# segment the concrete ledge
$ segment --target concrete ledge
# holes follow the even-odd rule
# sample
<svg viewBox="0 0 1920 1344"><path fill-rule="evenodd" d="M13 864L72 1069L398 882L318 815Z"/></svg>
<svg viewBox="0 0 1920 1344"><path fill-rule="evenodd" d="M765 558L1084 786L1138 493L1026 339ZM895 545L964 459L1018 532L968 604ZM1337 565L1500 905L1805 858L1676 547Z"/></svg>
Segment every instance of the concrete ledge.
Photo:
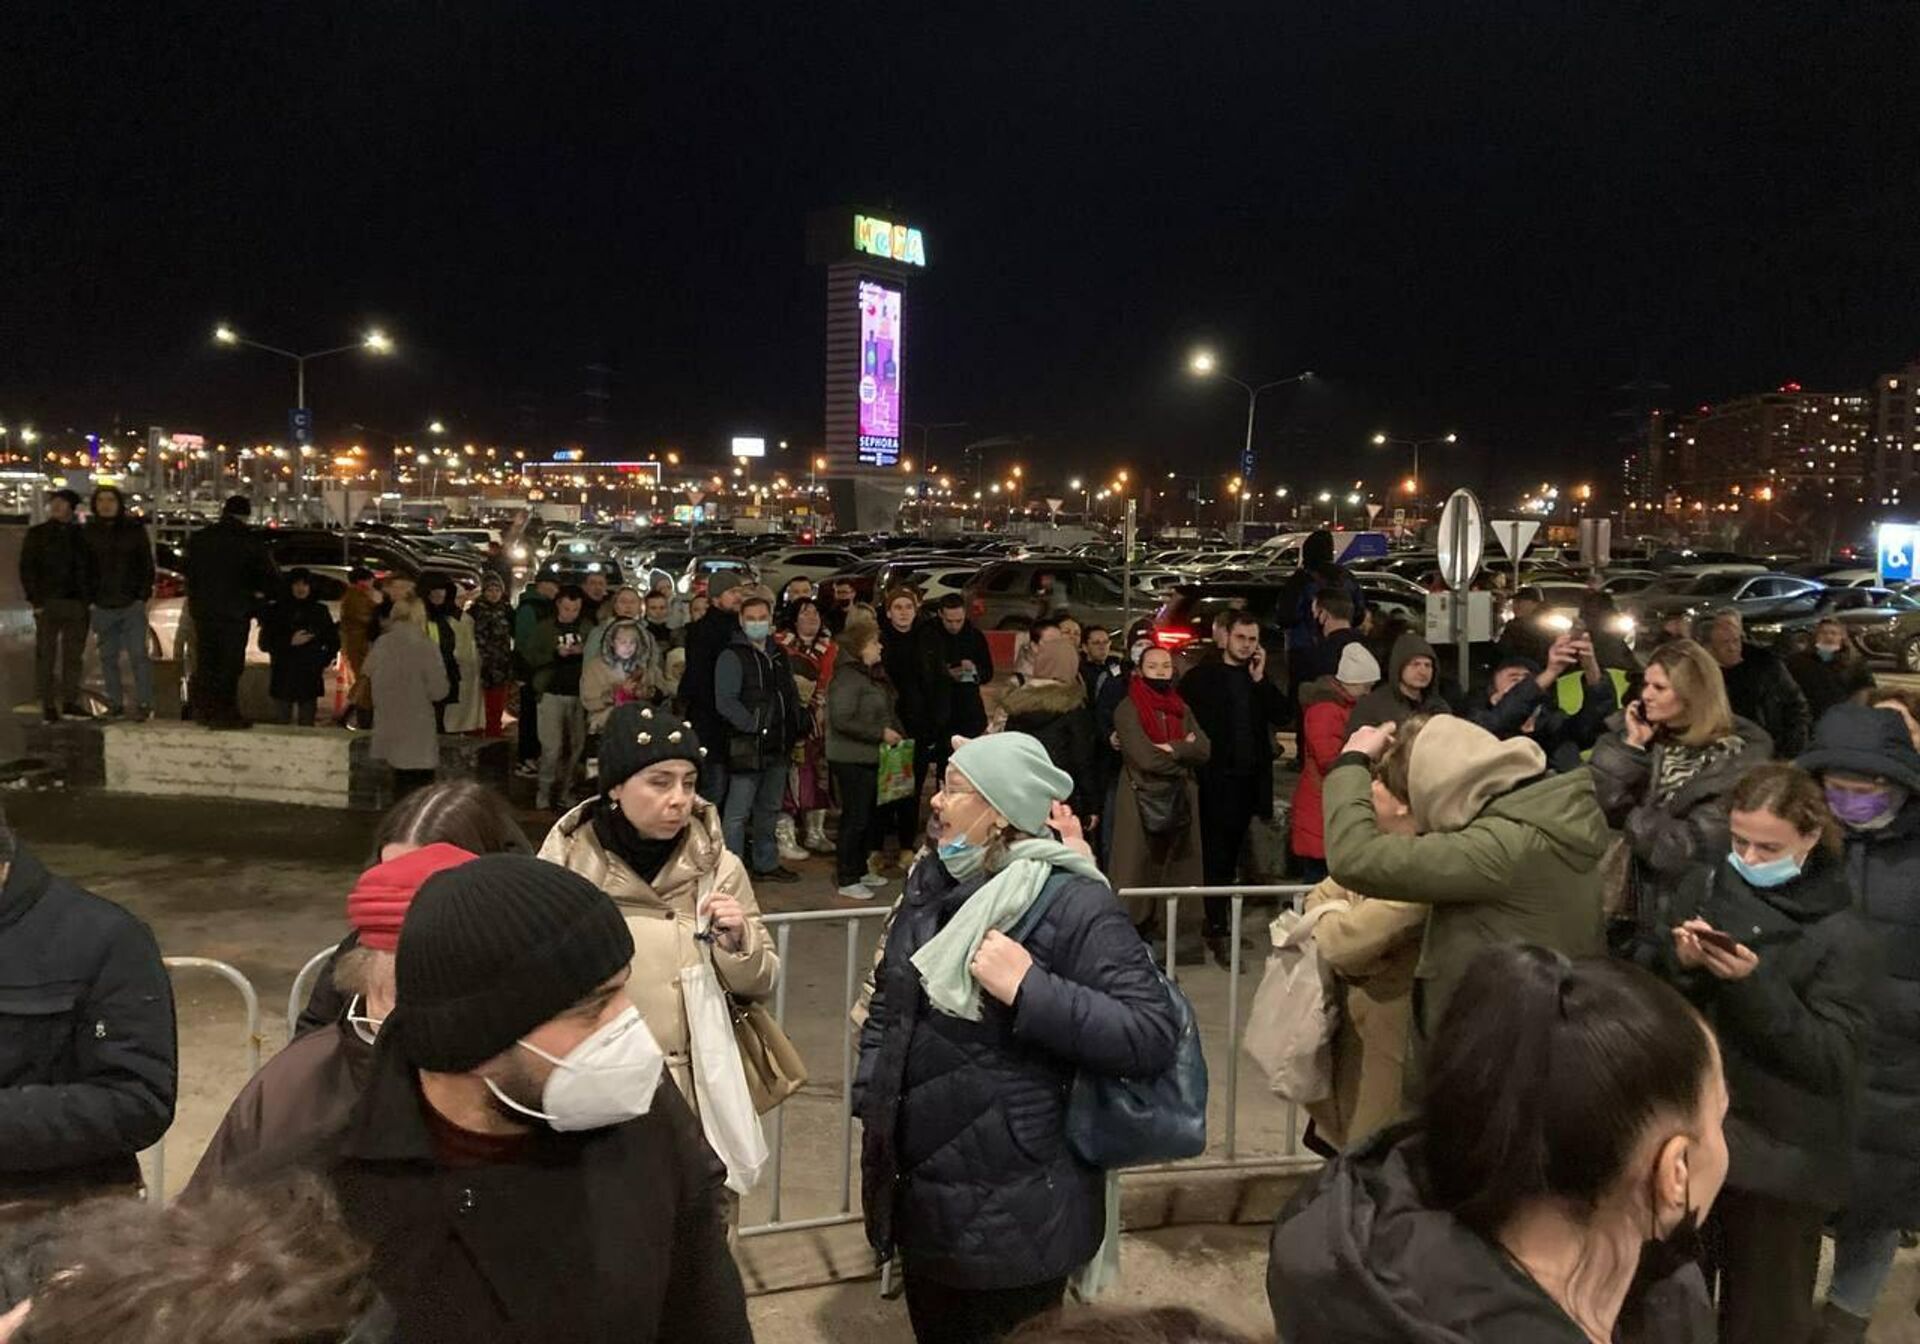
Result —
<svg viewBox="0 0 1920 1344"><path fill-rule="evenodd" d="M1269 1222L1292 1195L1323 1163L1309 1156L1235 1165L1198 1163L1189 1167L1138 1170L1123 1174L1121 1186L1121 1227L1128 1233L1181 1226L1258 1224ZM784 1231L739 1239L734 1253L748 1293L754 1295L830 1286L879 1276L861 1221Z"/></svg>
<svg viewBox="0 0 1920 1344"><path fill-rule="evenodd" d="M244 732L213 731L196 722L155 720L142 724L111 724L96 729L103 740L106 789L148 796L228 798L322 807L350 807L354 736L337 729L261 725Z"/></svg>

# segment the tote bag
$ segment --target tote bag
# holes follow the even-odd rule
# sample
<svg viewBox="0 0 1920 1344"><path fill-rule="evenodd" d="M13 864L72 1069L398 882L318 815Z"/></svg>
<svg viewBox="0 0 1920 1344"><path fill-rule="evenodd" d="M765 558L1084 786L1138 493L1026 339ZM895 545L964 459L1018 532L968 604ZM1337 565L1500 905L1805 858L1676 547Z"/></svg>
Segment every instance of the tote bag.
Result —
<svg viewBox="0 0 1920 1344"><path fill-rule="evenodd" d="M1273 1094L1304 1105L1325 1099L1332 1091L1332 1044L1339 1022L1338 1002L1329 972L1322 961L1312 933L1320 918L1330 912L1350 909L1349 902L1333 899L1304 914L1285 909L1269 927L1273 948L1250 1010L1242 1047L1267 1077Z"/></svg>
<svg viewBox="0 0 1920 1344"><path fill-rule="evenodd" d="M904 740L898 743L881 745L878 757L877 802L882 805L910 797L914 790L914 741Z"/></svg>

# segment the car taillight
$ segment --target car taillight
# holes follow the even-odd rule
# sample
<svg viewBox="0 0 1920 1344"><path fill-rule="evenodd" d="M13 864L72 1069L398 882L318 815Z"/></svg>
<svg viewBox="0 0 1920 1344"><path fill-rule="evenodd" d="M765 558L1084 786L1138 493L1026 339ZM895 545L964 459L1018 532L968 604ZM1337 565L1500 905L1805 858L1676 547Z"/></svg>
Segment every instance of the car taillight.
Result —
<svg viewBox="0 0 1920 1344"><path fill-rule="evenodd" d="M1196 638L1191 630L1174 627L1156 627L1151 634L1152 641L1159 647L1171 651L1176 651Z"/></svg>
<svg viewBox="0 0 1920 1344"><path fill-rule="evenodd" d="M986 605L983 595L977 593L971 596L969 607L970 618L974 620L984 620L986 616Z"/></svg>

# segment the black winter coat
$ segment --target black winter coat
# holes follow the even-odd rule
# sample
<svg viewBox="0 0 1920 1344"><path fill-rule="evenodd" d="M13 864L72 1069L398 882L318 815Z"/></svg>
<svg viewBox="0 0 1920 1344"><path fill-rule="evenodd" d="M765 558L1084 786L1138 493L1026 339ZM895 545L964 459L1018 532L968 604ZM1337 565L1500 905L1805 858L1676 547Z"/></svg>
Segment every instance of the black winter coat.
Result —
<svg viewBox="0 0 1920 1344"><path fill-rule="evenodd" d="M198 623L210 620L236 622L250 619L265 595L279 591L280 584L263 534L236 517L225 516L219 522L194 532L189 539L186 560L187 600L190 613Z"/></svg>
<svg viewBox="0 0 1920 1344"><path fill-rule="evenodd" d="M940 630L936 622L921 621L908 631L902 633L884 616L880 622L884 669L897 695L897 709L907 736L922 744L922 756L945 756L951 707L947 687L949 683L939 645ZM938 748L929 754L929 745Z"/></svg>
<svg viewBox="0 0 1920 1344"><path fill-rule="evenodd" d="M751 1344L742 1285L726 1241L722 1168L679 1092L663 1079L647 1114L623 1124L575 1133L535 1130L525 1156L486 1165L448 1169L437 1160L417 1082L399 1054L399 1013L376 1043L365 1092L342 1127L248 1159L231 1172L235 1183L270 1180L291 1166L312 1166L329 1176L348 1225L372 1250L372 1278L399 1317L396 1338L414 1344Z"/></svg>
<svg viewBox="0 0 1920 1344"><path fill-rule="evenodd" d="M1064 1276L1093 1257L1104 1234L1104 1175L1076 1158L1064 1140L1066 1105L1076 1070L1151 1076L1172 1067L1178 1038L1173 1008L1141 938L1106 884L1077 876L1064 881L1025 944L1034 961L1010 1009L983 993L980 1021L949 1017L930 1006L911 958L987 879L956 884L931 854L915 864L885 942L868 1017L862 1029L854 1108L863 1121L863 1194L869 1240L882 1255L901 1248L912 1273L949 1286L986 1290L1029 1285Z"/></svg>
<svg viewBox="0 0 1920 1344"><path fill-rule="evenodd" d="M1592 747L1605 730L1607 717L1619 708L1612 680L1604 671L1598 683L1582 679L1583 700L1581 710L1572 715L1561 709L1556 691L1544 691L1531 676L1520 682L1496 703L1484 693L1469 705L1465 717L1503 740L1523 736L1541 746L1553 771L1564 773L1581 767L1583 752ZM1532 731L1522 732L1529 717L1535 719Z"/></svg>
<svg viewBox="0 0 1920 1344"><path fill-rule="evenodd" d="M1094 787L1101 780L1092 713L1085 701L1084 684L1077 678L1071 683L1031 683L1009 690L1002 699L1006 730L1030 734L1043 745L1052 763L1074 779L1074 790L1067 802L1083 821L1103 812L1105 794Z"/></svg>
<svg viewBox="0 0 1920 1344"><path fill-rule="evenodd" d="M1855 1148L1852 1191L1846 1203L1849 1211L1891 1227L1920 1224L1920 802L1910 799L1887 827L1877 831L1849 831L1846 843L1847 874L1858 912L1866 919L1884 958L1885 975L1878 983L1868 1047L1868 1071Z"/></svg>
<svg viewBox="0 0 1920 1344"><path fill-rule="evenodd" d="M1815 723L1831 708L1876 685L1875 677L1864 659L1849 650L1844 650L1830 662L1820 658L1812 647L1788 657L1785 665L1807 701L1810 719Z"/></svg>
<svg viewBox="0 0 1920 1344"><path fill-rule="evenodd" d="M1405 1126L1382 1132L1323 1168L1279 1214L1272 1234L1267 1282L1269 1303L1280 1340L1293 1344L1586 1344L1588 1336L1505 1251L1429 1201L1419 1131ZM1690 1261L1664 1275L1644 1263L1616 1325L1615 1344L1711 1344L1717 1338L1713 1308L1698 1266Z"/></svg>
<svg viewBox="0 0 1920 1344"><path fill-rule="evenodd" d="M1623 831L1630 851L1626 908L1631 910L1631 925L1614 930L1615 951L1651 968L1671 942L1672 909L1679 884L1693 866L1725 855L1730 845L1727 797L1748 770L1769 760L1772 743L1762 728L1737 718L1734 727L1744 744L1739 752L1698 773L1664 802L1653 801L1651 784L1658 776L1661 755L1670 748L1658 739L1646 749L1629 746L1622 735L1623 715L1616 715L1609 722L1610 731L1595 744L1589 763L1596 797L1609 825Z"/></svg>
<svg viewBox="0 0 1920 1344"><path fill-rule="evenodd" d="M1783 1200L1834 1209L1844 1200L1879 959L1868 924L1853 911L1844 865L1817 849L1800 878L1772 889L1754 889L1726 862L1698 867L1683 880L1673 911L1676 923L1697 916L1755 951L1760 963L1746 978L1732 982L1680 967L1669 940L1660 969L1700 1007L1718 1035L1730 1098L1726 1135L1731 1156L1728 1185Z"/></svg>
<svg viewBox="0 0 1920 1344"><path fill-rule="evenodd" d="M716 741L709 745L709 752L725 744L719 733L722 724L715 703L715 670L719 657L740 629L737 615L714 605L700 620L685 627L686 659L678 691L687 706L687 717L699 734L715 733Z"/></svg>
<svg viewBox="0 0 1920 1344"><path fill-rule="evenodd" d="M1253 684L1250 780L1233 771L1234 742L1240 738L1233 728L1226 679L1230 676L1248 677L1248 668L1230 666L1222 658L1200 662L1179 681L1179 690L1213 747L1209 761L1196 772L1204 794L1209 788L1252 788L1255 816L1271 819L1273 811L1273 730L1288 723L1289 705L1282 690L1266 677Z"/></svg>
<svg viewBox="0 0 1920 1344"><path fill-rule="evenodd" d="M1806 697L1780 658L1763 646L1744 644L1742 661L1734 667L1722 669L1729 704L1736 715L1758 724L1772 739L1775 756L1789 760L1807 749L1812 721Z"/></svg>
<svg viewBox="0 0 1920 1344"><path fill-rule="evenodd" d="M993 680L994 668L990 647L985 637L969 620L957 634L949 633L938 620L927 627L926 636L935 647L943 683L940 688L945 701L943 720L947 733L971 737L985 733L988 720L980 689ZM971 660L975 666L975 679L969 682L955 680L949 670L964 660Z"/></svg>
<svg viewBox="0 0 1920 1344"><path fill-rule="evenodd" d="M262 617L258 645L270 658L270 695L277 700L291 702L317 700L324 692L324 673L339 651L338 630L324 603L311 596L302 601L288 594L273 604ZM296 646L291 639L302 630L313 636L309 642Z"/></svg>
<svg viewBox="0 0 1920 1344"><path fill-rule="evenodd" d="M173 994L159 951L147 927L120 907L50 873L30 852L18 849L0 891L0 1201L48 1196L68 1200L83 1192L138 1187L141 1178L135 1154L160 1140L172 1122L177 1088L176 1037Z"/></svg>
<svg viewBox="0 0 1920 1344"><path fill-rule="evenodd" d="M152 595L155 571L147 531L142 523L123 512L110 520L94 517L83 528L88 554L88 599L93 605L106 608L120 608L148 600Z"/></svg>
<svg viewBox="0 0 1920 1344"><path fill-rule="evenodd" d="M49 519L27 529L20 555L20 576L29 605L37 609L52 601L87 601L89 593L89 549L83 525L72 521L62 522Z"/></svg>

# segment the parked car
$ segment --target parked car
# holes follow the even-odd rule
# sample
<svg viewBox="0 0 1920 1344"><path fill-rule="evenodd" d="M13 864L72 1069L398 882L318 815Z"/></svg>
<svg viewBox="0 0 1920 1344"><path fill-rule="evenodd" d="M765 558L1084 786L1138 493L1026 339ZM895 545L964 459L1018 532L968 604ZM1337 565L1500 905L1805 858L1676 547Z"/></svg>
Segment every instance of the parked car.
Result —
<svg viewBox="0 0 1920 1344"><path fill-rule="evenodd" d="M1873 568L1847 568L1831 571L1819 577L1819 581L1830 587L1861 588L1877 588L1882 585L1878 570Z"/></svg>
<svg viewBox="0 0 1920 1344"><path fill-rule="evenodd" d="M619 561L609 554L596 552L577 552L569 549L551 556L540 565L537 576L542 579L550 579L562 585L582 584L589 575L600 574L605 576L610 586L617 587L626 582L626 573Z"/></svg>
<svg viewBox="0 0 1920 1344"><path fill-rule="evenodd" d="M732 570L738 572L746 582L757 582L757 571L750 562L737 556L707 554L690 559L676 583L677 592L688 597L704 592L712 575L722 570Z"/></svg>
<svg viewBox="0 0 1920 1344"><path fill-rule="evenodd" d="M856 562L858 558L849 550L812 546L778 546L754 557L754 561L763 582L778 594L793 578L806 577L817 584L827 576Z"/></svg>
<svg viewBox="0 0 1920 1344"><path fill-rule="evenodd" d="M185 596L183 582L172 592L162 597L159 587L148 605L149 637L149 655L155 660L171 661L181 654L181 629L184 619ZM341 601L348 584L348 566L336 565L306 565L311 575L312 595L324 603L337 624L339 618ZM250 627L246 649L246 659L249 663L266 664L269 656L258 648L259 625L256 620Z"/></svg>
<svg viewBox="0 0 1920 1344"><path fill-rule="evenodd" d="M982 630L1025 630L1039 614L1038 597L1043 576L1051 575L1056 595L1054 607L1068 611L1083 622L1096 621L1112 629L1122 628L1128 616L1128 603L1118 578L1103 568L1064 556L1047 558L997 561L984 565L966 586L970 617Z"/></svg>
<svg viewBox="0 0 1920 1344"><path fill-rule="evenodd" d="M346 534L318 529L264 529L262 533L273 561L281 571L301 565L310 569L331 566L361 565L378 573L398 573L418 581L430 574L445 574L465 593L479 588L481 567L447 551L424 556L398 538L356 530Z"/></svg>
<svg viewBox="0 0 1920 1344"><path fill-rule="evenodd" d="M1811 644L1814 626L1824 619L1837 620L1846 631L1850 643L1866 658L1893 661L1902 672L1920 672L1920 601L1891 589L1844 587L1823 592L1812 613L1745 622L1748 638L1771 644L1783 655L1800 651Z"/></svg>
<svg viewBox="0 0 1920 1344"><path fill-rule="evenodd" d="M1681 614L1698 617L1723 608L1733 607L1746 619L1754 620L1810 614L1825 586L1818 582L1792 575L1713 567L1669 587L1668 581L1642 590L1621 604L1645 627L1655 626L1668 615Z"/></svg>

